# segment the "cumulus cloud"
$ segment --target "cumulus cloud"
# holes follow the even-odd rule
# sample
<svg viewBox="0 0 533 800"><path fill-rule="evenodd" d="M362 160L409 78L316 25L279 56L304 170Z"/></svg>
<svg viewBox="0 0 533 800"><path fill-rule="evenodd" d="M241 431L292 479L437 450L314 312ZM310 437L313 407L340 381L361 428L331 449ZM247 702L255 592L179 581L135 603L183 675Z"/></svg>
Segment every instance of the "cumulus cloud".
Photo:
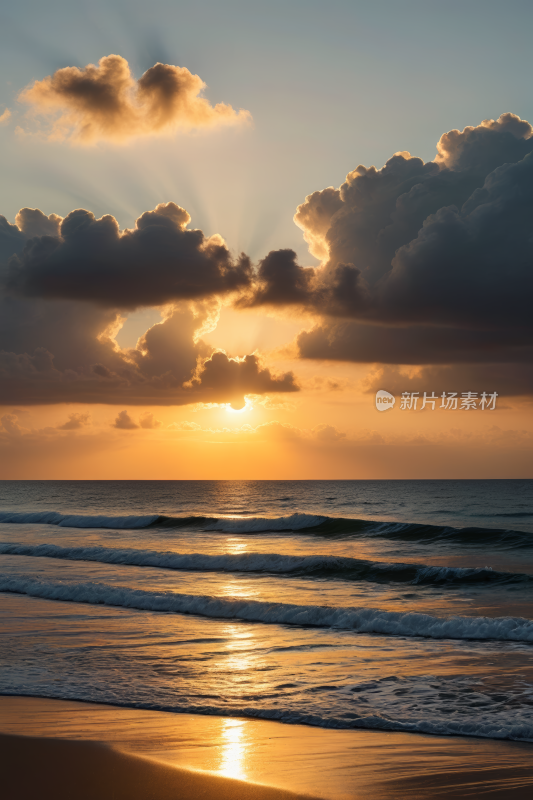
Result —
<svg viewBox="0 0 533 800"><path fill-rule="evenodd" d="M115 218L108 214L97 220L90 211L79 209L71 212L63 219L53 214L47 217L37 209L22 209L17 216L17 226L10 225L5 218L0 218L0 251L6 260L10 255L8 286L9 291L23 296L91 301L107 307L131 309L143 306L161 305L181 299L194 299L236 291L250 284L251 264L244 254L234 261L221 236L206 237L201 230L187 230L191 218L186 210L170 201L142 214L136 221L134 228L121 231Z"/></svg>
<svg viewBox="0 0 533 800"><path fill-rule="evenodd" d="M298 265L295 253L283 250L270 252L259 266L256 285L237 300L240 305L293 306L323 317L318 325L297 338L301 357L398 364L531 363L533 340L533 319L530 308L533 291L533 127L513 114L504 114L497 120L486 120L478 126L447 132L439 139L436 160L426 163L404 151L394 154L381 169L359 165L338 189L332 187L312 193L297 210L294 220L301 228L313 254L323 260L320 267L312 269ZM522 381L524 391L529 391L527 381Z"/></svg>
<svg viewBox="0 0 533 800"><path fill-rule="evenodd" d="M11 112L7 107L0 115L0 125L2 125L7 124L9 120L11 117Z"/></svg>
<svg viewBox="0 0 533 800"><path fill-rule="evenodd" d="M130 430L139 428L139 426L130 416L126 410L122 410L117 416L113 424L113 427L124 430Z"/></svg>
<svg viewBox="0 0 533 800"><path fill-rule="evenodd" d="M254 393L261 394L268 392L294 392L299 390L293 372L288 372L281 376L273 376L268 368L262 365L260 359L256 354L248 355L241 359L231 359L223 352L217 351L202 363L197 373L190 383L191 389L210 389L229 397L242 397L246 394Z"/></svg>
<svg viewBox="0 0 533 800"><path fill-rule="evenodd" d="M61 425L57 426L58 430L78 430L86 426L90 425L91 418L89 413L70 413L67 422Z"/></svg>
<svg viewBox="0 0 533 800"><path fill-rule="evenodd" d="M46 236L59 237L62 218L58 215L53 213L47 216L39 209L23 208L17 214L15 218L15 223L23 234L29 238Z"/></svg>
<svg viewBox="0 0 533 800"><path fill-rule="evenodd" d="M146 429L156 429L162 426L161 421L155 418L154 414L149 412L145 412L139 419L139 424L141 428Z"/></svg>
<svg viewBox="0 0 533 800"><path fill-rule="evenodd" d="M206 86L202 79L184 67L158 63L146 71L139 80L134 80L127 60L117 54L101 58L98 65L90 64L83 68L68 67L57 70L54 74L32 84L20 94L19 100L30 105L32 115L43 115L47 123L46 129L50 139L90 143L101 141L123 141L136 137L176 131L248 123L251 118L248 111L236 111L229 105L221 103L212 106L202 94Z"/></svg>
<svg viewBox="0 0 533 800"><path fill-rule="evenodd" d="M106 309L95 304L70 301L29 299L7 294L0 298L0 404L38 404L70 402L148 405L175 405L231 402L243 405L245 394L283 393L299 391L293 373L275 375L254 355L241 359L233 359L224 353L217 353L197 335L212 321L213 306L211 302L181 303L165 307L162 321L150 327L133 348L120 349L114 338L125 319L117 309Z"/></svg>
<svg viewBox="0 0 533 800"><path fill-rule="evenodd" d="M462 325L466 327L506 327L518 317L528 323L527 298L533 290L531 220L533 205L533 130L528 123L508 113L496 121L486 121L478 127L447 133L439 141L437 160L427 163L404 152L395 154L380 170L359 165L339 188L312 193L298 209L295 217L315 253L324 256L323 268L311 269L298 266L293 251L273 251L262 261L258 273L258 285L248 302L253 305L301 305L330 316L394 324Z"/></svg>

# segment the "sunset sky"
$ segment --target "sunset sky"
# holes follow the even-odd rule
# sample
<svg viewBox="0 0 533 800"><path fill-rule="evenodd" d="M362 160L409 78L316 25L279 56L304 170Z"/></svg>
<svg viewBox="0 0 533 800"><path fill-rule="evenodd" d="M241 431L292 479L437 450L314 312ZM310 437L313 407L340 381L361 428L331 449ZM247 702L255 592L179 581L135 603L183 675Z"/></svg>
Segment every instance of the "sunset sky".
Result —
<svg viewBox="0 0 533 800"><path fill-rule="evenodd" d="M273 0L269 2L94 1L89 4L22 0L0 12L0 275L0 478L46 479L533 478L533 104L530 37L533 9L531 2L478 0L439 2ZM395 407L380 413L374 400L378 389L395 395ZM401 393L418 394L417 408L402 408ZM457 394L457 408L441 408L443 395ZM481 402L482 394L497 394L494 408ZM422 410L424 392L438 400ZM475 407L459 408L469 391Z"/></svg>

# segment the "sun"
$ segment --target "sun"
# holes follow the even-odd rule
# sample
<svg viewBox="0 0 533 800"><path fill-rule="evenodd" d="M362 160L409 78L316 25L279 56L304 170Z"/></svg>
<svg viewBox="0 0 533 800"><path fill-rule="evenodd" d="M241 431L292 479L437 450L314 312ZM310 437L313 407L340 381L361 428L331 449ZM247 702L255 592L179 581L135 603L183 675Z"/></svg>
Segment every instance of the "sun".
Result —
<svg viewBox="0 0 533 800"><path fill-rule="evenodd" d="M241 414L247 411L251 411L253 408L252 404L245 398L245 403L240 407L235 407L239 405L238 401L231 403L227 403L226 408L227 412L234 414Z"/></svg>

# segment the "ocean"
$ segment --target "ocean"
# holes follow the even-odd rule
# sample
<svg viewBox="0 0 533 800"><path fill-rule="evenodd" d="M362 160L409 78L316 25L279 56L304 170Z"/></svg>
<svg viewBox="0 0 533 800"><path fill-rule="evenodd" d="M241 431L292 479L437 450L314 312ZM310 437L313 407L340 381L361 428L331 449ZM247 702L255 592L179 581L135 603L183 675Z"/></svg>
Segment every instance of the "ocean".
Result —
<svg viewBox="0 0 533 800"><path fill-rule="evenodd" d="M330 728L374 729L533 741L533 480L392 481L12 481L0 482L0 694L69 699L172 712L259 718Z"/></svg>

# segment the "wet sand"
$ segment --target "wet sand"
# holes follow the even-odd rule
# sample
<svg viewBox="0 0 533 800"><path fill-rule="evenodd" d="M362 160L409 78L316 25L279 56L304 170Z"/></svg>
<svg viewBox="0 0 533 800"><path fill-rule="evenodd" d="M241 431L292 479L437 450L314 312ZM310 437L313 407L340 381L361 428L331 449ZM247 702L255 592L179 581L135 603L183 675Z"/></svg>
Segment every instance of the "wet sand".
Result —
<svg viewBox="0 0 533 800"><path fill-rule="evenodd" d="M91 742L0 735L0 745L2 769L2 796L8 800L24 800L32 798L47 800L139 800L195 800L199 798L212 798L216 800L296 800L305 796L276 789L172 766L146 758L123 753L107 745Z"/></svg>
<svg viewBox="0 0 533 800"><path fill-rule="evenodd" d="M460 737L443 737L361 730L330 730L266 721L147 711L69 701L19 697L0 697L0 752L3 796L10 800L33 798L121 800L176 800L197 797L226 799L279 800L297 795L336 800L359 797L368 800L429 800L433 798L487 798L517 800L533 797L533 744Z"/></svg>

